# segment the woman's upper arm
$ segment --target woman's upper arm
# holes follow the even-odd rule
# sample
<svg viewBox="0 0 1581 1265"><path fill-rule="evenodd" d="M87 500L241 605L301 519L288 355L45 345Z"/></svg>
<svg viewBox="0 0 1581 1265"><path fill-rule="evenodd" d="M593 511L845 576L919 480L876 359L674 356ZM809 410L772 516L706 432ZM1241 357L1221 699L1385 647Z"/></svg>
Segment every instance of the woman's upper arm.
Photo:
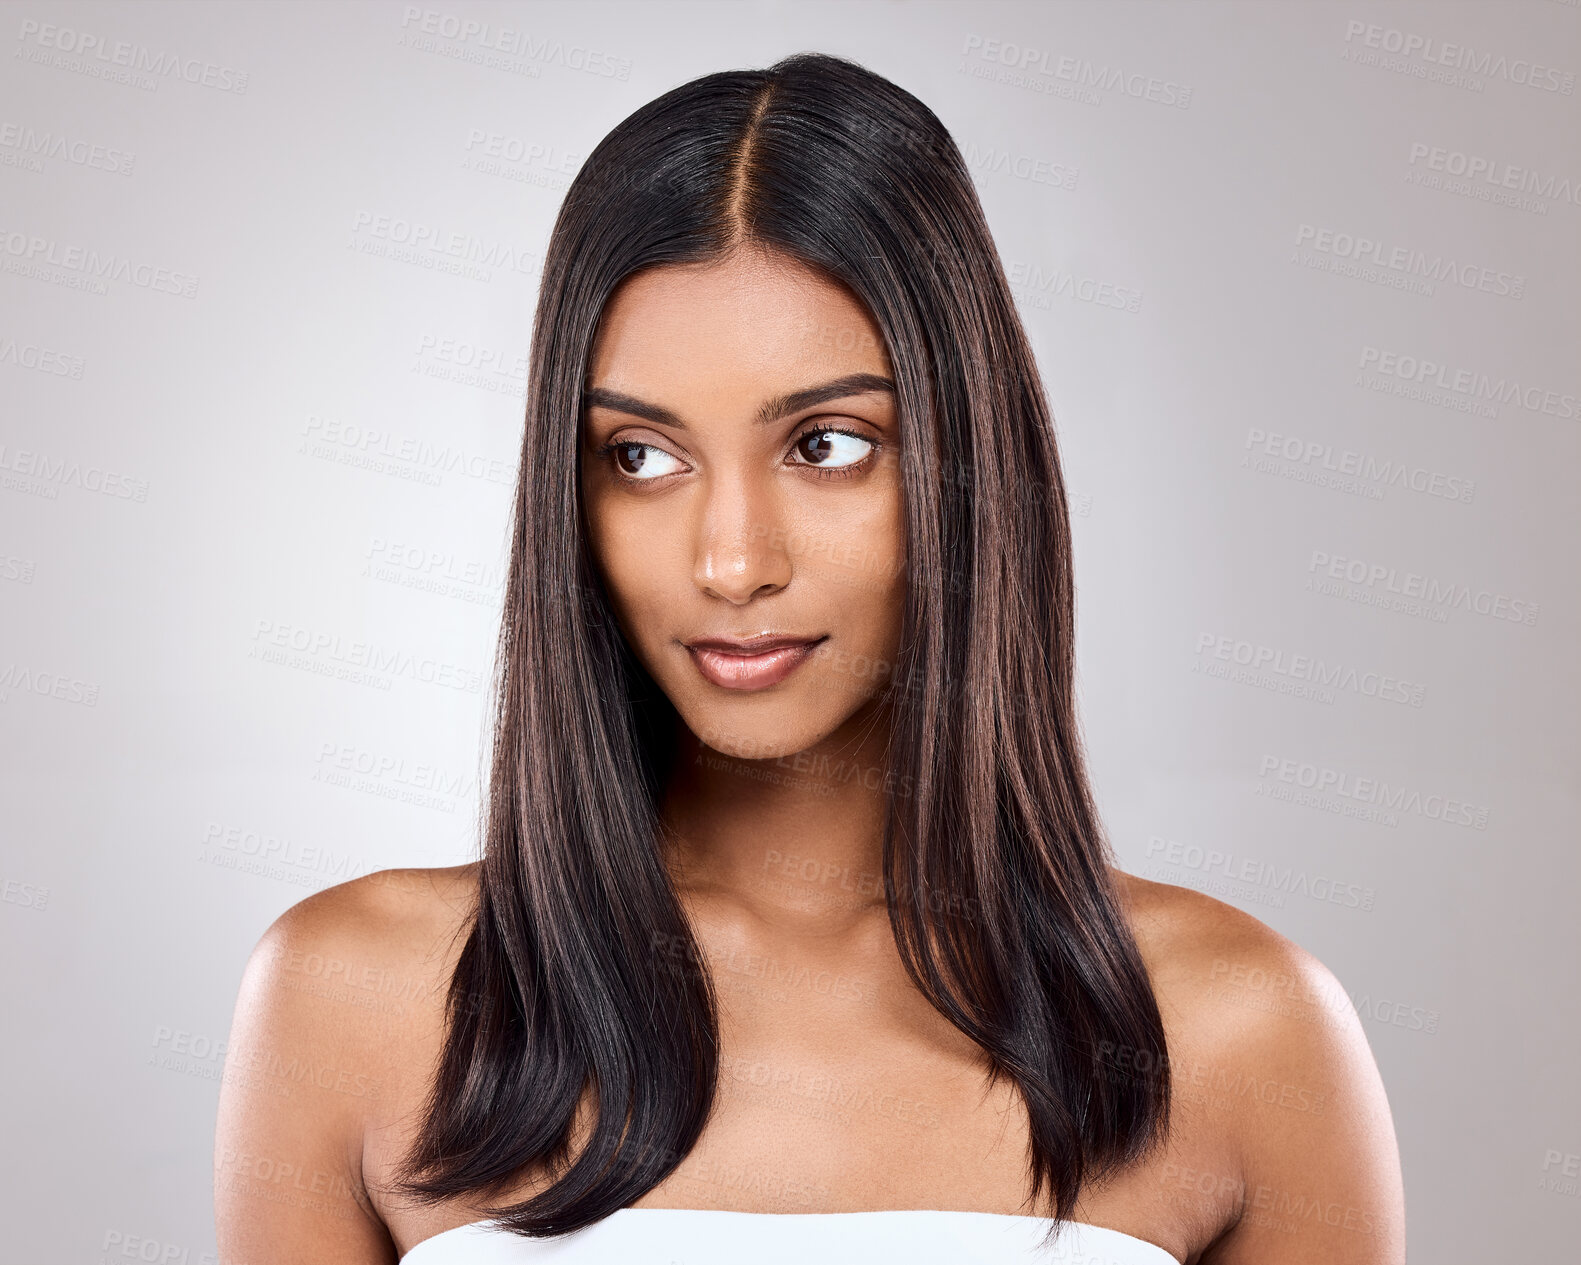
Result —
<svg viewBox="0 0 1581 1265"><path fill-rule="evenodd" d="M324 962L366 960L358 945L357 894L344 885L312 895L280 916L259 941L246 964L235 1009L220 1096L214 1158L214 1195L219 1258L257 1265L284 1265L311 1260L347 1265L396 1265L397 1250L363 1189L362 1158L367 1086L377 1083L376 1042L369 1010L356 1006L325 977Z"/></svg>
<svg viewBox="0 0 1581 1265"><path fill-rule="evenodd" d="M1241 1156L1240 1214L1236 1224L1203 1257L1203 1265L1399 1265L1405 1261L1404 1199L1397 1142L1383 1084L1358 1017L1343 987L1316 958L1286 941L1249 946L1237 961L1219 963L1220 984L1216 999L1226 1026L1234 1026L1239 1056L1261 1089L1235 1121Z"/></svg>

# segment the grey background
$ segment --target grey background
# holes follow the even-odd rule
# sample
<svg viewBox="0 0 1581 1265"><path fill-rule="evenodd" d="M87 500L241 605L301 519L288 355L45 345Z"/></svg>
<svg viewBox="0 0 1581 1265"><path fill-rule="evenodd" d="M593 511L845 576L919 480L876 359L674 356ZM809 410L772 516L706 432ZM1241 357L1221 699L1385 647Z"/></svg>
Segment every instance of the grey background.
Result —
<svg viewBox="0 0 1581 1265"><path fill-rule="evenodd" d="M123 1261L129 1242L212 1260L211 1143L226 1037L242 963L268 922L308 892L381 867L448 865L468 859L528 336L542 252L560 196L585 153L631 109L692 76L815 48L852 56L923 97L966 151L1046 378L1076 509L1082 706L1101 806L1128 869L1229 899L1310 949L1338 975L1362 1017L1390 1094L1402 1149L1413 1261L1560 1260L1579 1238L1576 583L1581 247L1581 11L1575 3L659 3L498 5L422 2L336 5L13 4L0 11L0 737L0 942L4 948L7 1257L32 1262ZM1449 260L1473 285L1423 278Z"/></svg>

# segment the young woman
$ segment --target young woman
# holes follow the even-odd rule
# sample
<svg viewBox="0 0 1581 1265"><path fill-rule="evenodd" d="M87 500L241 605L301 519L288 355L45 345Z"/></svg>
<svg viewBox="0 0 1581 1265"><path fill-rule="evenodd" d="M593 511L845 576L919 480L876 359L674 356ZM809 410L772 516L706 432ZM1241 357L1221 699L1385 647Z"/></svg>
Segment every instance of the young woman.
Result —
<svg viewBox="0 0 1581 1265"><path fill-rule="evenodd" d="M798 54L764 71L711 74L666 93L622 122L591 155L565 198L547 253L536 325L496 689L497 725L480 863L443 869L384 871L311 895L270 926L247 965L233 1027L215 1151L219 1240L226 1261L340 1263L922 1261L1394 1265L1404 1258L1401 1179L1387 1101L1354 1010L1322 964L1254 919L1210 898L1119 873L1091 801L1073 699L1073 590L1067 506L1046 399L966 166L937 116L901 88L846 60Z"/></svg>

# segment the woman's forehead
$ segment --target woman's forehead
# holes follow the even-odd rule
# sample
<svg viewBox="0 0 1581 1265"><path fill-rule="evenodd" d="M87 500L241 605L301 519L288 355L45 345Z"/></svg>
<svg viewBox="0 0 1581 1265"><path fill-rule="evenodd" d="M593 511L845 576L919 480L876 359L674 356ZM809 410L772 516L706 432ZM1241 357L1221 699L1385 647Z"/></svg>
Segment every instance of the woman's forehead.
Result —
<svg viewBox="0 0 1581 1265"><path fill-rule="evenodd" d="M588 382L595 385L653 399L655 393L761 394L766 390L795 390L811 382L862 372L892 376L879 329L860 303L841 286L828 283L806 269L735 268L728 263L705 268L665 266L641 274L617 291L606 308L589 362Z"/></svg>

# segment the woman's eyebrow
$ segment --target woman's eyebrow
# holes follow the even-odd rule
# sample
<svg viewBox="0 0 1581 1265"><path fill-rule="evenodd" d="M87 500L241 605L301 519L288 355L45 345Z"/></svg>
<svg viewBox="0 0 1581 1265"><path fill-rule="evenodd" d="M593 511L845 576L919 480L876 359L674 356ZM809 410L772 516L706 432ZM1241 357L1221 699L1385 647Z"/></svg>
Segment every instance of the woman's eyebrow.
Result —
<svg viewBox="0 0 1581 1265"><path fill-rule="evenodd" d="M768 425L792 413L837 399L878 392L895 393L894 381L882 375L863 372L844 376L820 385L801 389L768 399L758 408L754 421L760 425ZM583 408L597 406L628 414L683 431L687 429L685 422L671 410L607 388L589 387L583 391Z"/></svg>

